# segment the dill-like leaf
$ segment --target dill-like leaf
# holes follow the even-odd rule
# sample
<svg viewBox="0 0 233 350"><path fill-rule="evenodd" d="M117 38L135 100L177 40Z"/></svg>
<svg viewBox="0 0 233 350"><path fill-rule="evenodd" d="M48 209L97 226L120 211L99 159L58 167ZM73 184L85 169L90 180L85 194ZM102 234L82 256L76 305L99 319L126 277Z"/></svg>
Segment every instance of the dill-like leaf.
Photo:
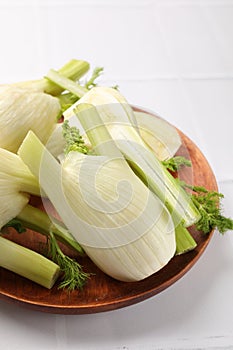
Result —
<svg viewBox="0 0 233 350"><path fill-rule="evenodd" d="M76 151L84 154L88 154L89 150L84 141L78 129L75 126L71 128L67 119L66 121L64 121L62 126L63 132L63 136L66 142L66 145L64 151L65 155L72 151Z"/></svg>
<svg viewBox="0 0 233 350"><path fill-rule="evenodd" d="M179 170L182 166L186 166L191 167L191 161L186 158L182 156L175 156L167 160L162 161L162 164L169 170L173 172L175 172Z"/></svg>
<svg viewBox="0 0 233 350"><path fill-rule="evenodd" d="M85 89L86 87L89 91L92 88L97 86L96 79L100 77L99 76L103 73L104 68L102 67L97 67L93 70L92 75L89 80L85 83Z"/></svg>
<svg viewBox="0 0 233 350"><path fill-rule="evenodd" d="M233 230L233 220L222 215L221 211L222 211L220 200L225 197L224 195L215 191L209 191L202 187L194 186L193 188L194 194L192 194L192 200L198 209L201 215L200 219L196 225L197 229L202 231L206 233L210 232L213 228L217 228L220 233L224 233L229 230Z"/></svg>
<svg viewBox="0 0 233 350"><path fill-rule="evenodd" d="M222 234L229 230L233 230L233 221L231 218L225 217L222 213L221 201L224 197L224 195L218 192L214 191L208 191L205 187L201 186L194 186L190 185L183 181L178 178L176 179L182 187L189 190L190 197L192 201L200 213L200 217L199 221L195 224L196 228L206 234L210 232L212 229L217 228L220 233ZM182 166L191 166L191 162L183 156L178 156L162 162L165 167L173 172L177 171Z"/></svg>
<svg viewBox="0 0 233 350"><path fill-rule="evenodd" d="M195 224L196 228L206 234L210 232L212 229L217 228L220 233L223 234L229 230L233 230L233 221L231 218L225 217L222 213L221 201L224 197L224 194L214 191L208 191L205 187L201 186L193 186L189 185L182 181L181 184L188 189L192 191L191 195L191 199L197 208L200 214L200 220Z"/></svg>
<svg viewBox="0 0 233 350"><path fill-rule="evenodd" d="M56 239L51 231L48 242L48 254L53 261L59 265L61 270L63 274L63 278L59 286L59 289L63 288L67 288L67 290L71 291L77 289L81 289L85 284L90 276L90 274L83 271L82 266L75 260L69 257L63 253L56 240Z"/></svg>

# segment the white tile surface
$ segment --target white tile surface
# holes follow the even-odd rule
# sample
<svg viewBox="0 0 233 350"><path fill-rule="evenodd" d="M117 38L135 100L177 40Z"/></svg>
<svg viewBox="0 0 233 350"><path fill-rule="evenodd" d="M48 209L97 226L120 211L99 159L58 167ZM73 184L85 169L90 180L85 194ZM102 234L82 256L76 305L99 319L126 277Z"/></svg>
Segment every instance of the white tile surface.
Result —
<svg viewBox="0 0 233 350"><path fill-rule="evenodd" d="M0 0L0 24L1 42L0 69L1 83L40 77L51 67L56 68L72 57L88 59L93 66L100 65L105 66L105 74L102 78L103 83L120 85L121 90L131 103L156 111L191 137L203 151L213 167L221 190L225 195L224 206L226 215L233 216L233 171L232 158L233 140L232 136L233 116L233 0L223 0L153 0L37 0ZM42 314L0 302L0 349L7 348L17 350L39 349L58 350L72 349L83 350L144 350L233 349L233 305L232 301L233 289L233 236L229 232L223 238L216 232L204 255L192 269L178 282L162 293L144 302L121 310L95 315L66 316Z"/></svg>

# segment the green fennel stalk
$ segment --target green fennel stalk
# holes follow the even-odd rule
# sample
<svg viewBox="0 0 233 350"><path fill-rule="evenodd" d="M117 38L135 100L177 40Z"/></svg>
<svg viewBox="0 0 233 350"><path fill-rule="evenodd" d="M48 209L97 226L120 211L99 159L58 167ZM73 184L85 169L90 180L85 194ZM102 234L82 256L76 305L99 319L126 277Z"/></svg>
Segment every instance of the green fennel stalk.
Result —
<svg viewBox="0 0 233 350"><path fill-rule="evenodd" d="M54 218L52 219L43 211L30 205L27 205L16 218L10 221L5 227L13 227L19 232L23 233L26 229L30 229L47 236L47 257L53 260L60 267L63 274L59 288L66 288L69 290L80 289L89 276L88 273L83 272L82 268L78 262L64 254L59 246L57 241L59 241L75 251L80 255L84 255L85 254L83 249L61 222Z"/></svg>
<svg viewBox="0 0 233 350"><path fill-rule="evenodd" d="M13 242L5 238L0 235L0 248L1 252L0 257L0 266L15 273L41 285L42 286L51 289L56 281L59 275L60 271L60 267L56 264L50 260L39 254L31 250Z"/></svg>

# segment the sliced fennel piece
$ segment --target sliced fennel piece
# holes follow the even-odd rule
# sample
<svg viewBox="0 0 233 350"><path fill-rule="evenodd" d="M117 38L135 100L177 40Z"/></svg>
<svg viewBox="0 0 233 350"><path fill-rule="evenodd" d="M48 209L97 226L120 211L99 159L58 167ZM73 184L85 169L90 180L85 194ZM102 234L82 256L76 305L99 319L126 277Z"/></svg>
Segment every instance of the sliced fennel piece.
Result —
<svg viewBox="0 0 233 350"><path fill-rule="evenodd" d="M169 123L165 120L152 114L138 111L135 111L134 114L139 132L143 140L155 154L158 159L162 161L173 157L181 146L181 139L176 128Z"/></svg>
<svg viewBox="0 0 233 350"><path fill-rule="evenodd" d="M0 266L26 278L49 289L51 289L59 276L60 270L59 266L53 262L41 255L29 249L19 245L5 238L0 235L0 248L1 252L0 257Z"/></svg>
<svg viewBox="0 0 233 350"><path fill-rule="evenodd" d="M160 200L156 198L132 171L123 158L116 147L114 148L108 133L106 138L105 129L103 125L92 131L92 135L101 135L100 141L106 143L105 149L107 156L92 156L80 154L76 152L70 152L63 162L61 166L45 148L33 133L29 132L19 150L19 154L35 176L40 179L40 184L60 215L64 223L82 246L91 259L105 272L114 278L126 281L133 281L140 280L152 274L162 268L174 255L176 248L174 227L169 213ZM96 142L94 146L102 153L103 148ZM88 121L93 125L93 119Z"/></svg>
<svg viewBox="0 0 233 350"><path fill-rule="evenodd" d="M22 210L25 207L29 200L29 194L40 195L40 189L39 184L37 180L32 174L27 167L19 157L19 156L4 149L0 148L0 195L1 199L0 204L0 229L12 219L16 217Z"/></svg>

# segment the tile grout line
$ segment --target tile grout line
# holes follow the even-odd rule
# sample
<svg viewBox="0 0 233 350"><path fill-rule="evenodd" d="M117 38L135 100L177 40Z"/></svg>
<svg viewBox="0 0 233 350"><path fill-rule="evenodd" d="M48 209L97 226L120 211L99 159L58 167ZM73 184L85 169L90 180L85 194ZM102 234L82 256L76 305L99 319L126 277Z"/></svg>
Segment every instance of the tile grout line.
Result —
<svg viewBox="0 0 233 350"><path fill-rule="evenodd" d="M135 1L122 1L122 2L115 0L110 2L109 0L97 0L99 1L91 0L78 0L80 1L72 0L48 0L40 3L40 7L46 7L69 6L81 6L88 7L90 6L101 7L105 6L107 8L115 7L122 8L131 7L132 9L137 8L148 7L152 7L155 5L159 7L183 7L200 6L200 4L203 4L203 0L149 0L141 1L143 0ZM14 7L33 6L31 0L24 0L19 3L18 0L8 1L10 0L0 1L0 6L9 8ZM204 0L204 5L216 7L233 6L233 0Z"/></svg>

